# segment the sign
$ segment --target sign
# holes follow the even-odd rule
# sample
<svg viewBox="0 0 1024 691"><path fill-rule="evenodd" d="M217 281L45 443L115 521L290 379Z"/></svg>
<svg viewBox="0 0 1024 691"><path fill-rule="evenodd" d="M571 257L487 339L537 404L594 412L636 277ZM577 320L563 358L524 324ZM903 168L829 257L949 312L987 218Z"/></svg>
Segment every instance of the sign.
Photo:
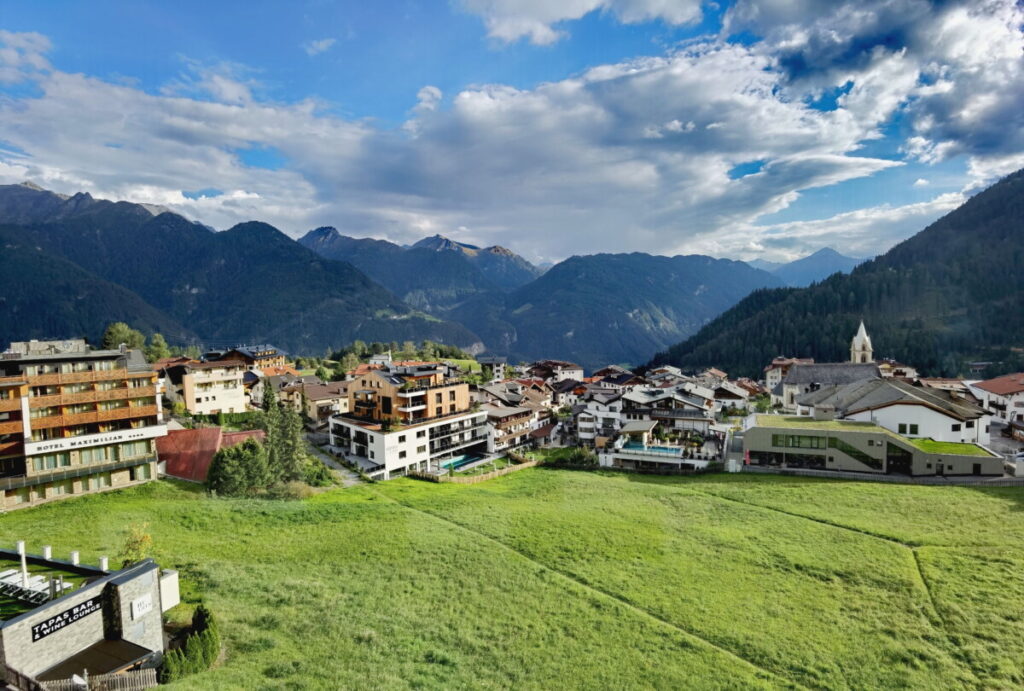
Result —
<svg viewBox="0 0 1024 691"><path fill-rule="evenodd" d="M131 602L131 615L133 620L137 619L153 610L154 605L152 595L153 594L149 593Z"/></svg>
<svg viewBox="0 0 1024 691"><path fill-rule="evenodd" d="M115 432L52 440L25 443L25 454L29 456L46 452L63 451L78 448L151 438L166 435L166 426L162 424L138 429L132 429Z"/></svg>
<svg viewBox="0 0 1024 691"><path fill-rule="evenodd" d="M93 597L78 604L73 607L38 624L32 626L32 641L35 642L93 613L100 611L102 607L99 597Z"/></svg>

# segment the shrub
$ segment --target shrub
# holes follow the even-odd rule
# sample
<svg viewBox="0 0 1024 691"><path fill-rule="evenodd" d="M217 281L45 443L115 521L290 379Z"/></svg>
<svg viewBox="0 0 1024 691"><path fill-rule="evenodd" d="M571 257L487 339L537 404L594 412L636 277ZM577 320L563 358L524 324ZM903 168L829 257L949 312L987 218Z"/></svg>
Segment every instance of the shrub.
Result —
<svg viewBox="0 0 1024 691"><path fill-rule="evenodd" d="M299 500L306 499L313 496L314 492L310 486L303 482L297 481L276 484L270 488L268 496L273 499L294 500Z"/></svg>
<svg viewBox="0 0 1024 691"><path fill-rule="evenodd" d="M179 648L166 651L157 676L161 683L171 683L189 675L207 670L215 663L220 654L221 645L219 632L212 614L205 605L199 605L193 614L191 629L183 645Z"/></svg>
<svg viewBox="0 0 1024 691"><path fill-rule="evenodd" d="M565 462L570 465L589 466L598 466L598 459L596 455L593 451L580 447L576 447L565 457Z"/></svg>

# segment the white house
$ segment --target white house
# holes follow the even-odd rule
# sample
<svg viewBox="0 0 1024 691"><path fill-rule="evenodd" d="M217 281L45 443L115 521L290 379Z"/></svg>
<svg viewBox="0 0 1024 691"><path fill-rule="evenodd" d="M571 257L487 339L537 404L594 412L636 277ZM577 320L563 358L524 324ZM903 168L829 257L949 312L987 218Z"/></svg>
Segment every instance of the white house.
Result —
<svg viewBox="0 0 1024 691"><path fill-rule="evenodd" d="M1008 422L1024 422L1024 373L1014 373L988 380L977 382L971 385L971 390L987 408L993 411L1001 419Z"/></svg>

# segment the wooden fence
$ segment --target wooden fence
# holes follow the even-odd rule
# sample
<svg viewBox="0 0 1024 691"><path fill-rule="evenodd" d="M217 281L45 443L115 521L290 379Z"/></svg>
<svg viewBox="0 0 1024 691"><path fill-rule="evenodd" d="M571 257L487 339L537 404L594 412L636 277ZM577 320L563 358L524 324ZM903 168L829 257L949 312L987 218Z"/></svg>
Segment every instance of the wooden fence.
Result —
<svg viewBox="0 0 1024 691"><path fill-rule="evenodd" d="M158 683L156 669L148 668L120 673L91 676L87 678L87 687L77 684L71 679L41 682L42 687L47 691L82 691L85 687L92 691L140 691L156 687Z"/></svg>
<svg viewBox="0 0 1024 691"><path fill-rule="evenodd" d="M474 476L462 476L436 475L427 473L415 472L410 472L408 475L415 478L437 483L441 483L474 484L502 476L527 468L536 466L540 461L526 461L526 462Z"/></svg>

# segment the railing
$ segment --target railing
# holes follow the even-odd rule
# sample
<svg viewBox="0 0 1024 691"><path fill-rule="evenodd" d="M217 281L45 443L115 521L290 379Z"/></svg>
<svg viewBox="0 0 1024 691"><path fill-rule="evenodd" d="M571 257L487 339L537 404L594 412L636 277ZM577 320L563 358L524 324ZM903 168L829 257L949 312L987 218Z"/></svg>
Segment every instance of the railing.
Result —
<svg viewBox="0 0 1024 691"><path fill-rule="evenodd" d="M71 467L65 470L47 473L43 473L12 478L0 479L0 491L20 488L57 481L77 478L103 472L108 472L143 465L157 460L155 455L147 455L132 459L128 459L110 463L80 465Z"/></svg>
<svg viewBox="0 0 1024 691"><path fill-rule="evenodd" d="M58 373L35 375L28 377L31 386L54 385L103 381L121 379L130 379L143 377L149 379L155 377L155 372L129 372L126 368L109 370L82 372Z"/></svg>
<svg viewBox="0 0 1024 691"><path fill-rule="evenodd" d="M430 453L437 453L446 451L487 440L487 434L476 435L469 438L453 442L448 442L436 445L431 442L430 449Z"/></svg>
<svg viewBox="0 0 1024 691"><path fill-rule="evenodd" d="M152 417L157 415L159 409L154 405L146 406L126 406L110 410L81 413L75 414L40 417L31 420L31 428L35 430L57 427L64 427L101 422L142 417Z"/></svg>
<svg viewBox="0 0 1024 691"><path fill-rule="evenodd" d="M157 392L155 386L147 386L143 387L118 387L106 390L89 391L66 394L55 394L43 396L30 397L30 408L40 408L54 406L124 399L147 398L155 397Z"/></svg>
<svg viewBox="0 0 1024 691"><path fill-rule="evenodd" d="M643 456L658 455L683 460L683 453L684 449L681 447L677 450L668 450L648 447L638 448L624 447L615 451L616 454L621 454Z"/></svg>
<svg viewBox="0 0 1024 691"><path fill-rule="evenodd" d="M460 379L448 379L441 383L420 385L409 387L400 387L397 394L402 397L419 395L428 390L449 387L455 385L465 383Z"/></svg>
<svg viewBox="0 0 1024 691"><path fill-rule="evenodd" d="M22 420L14 420L0 423L0 434L14 434L23 433L24 429Z"/></svg>
<svg viewBox="0 0 1024 691"><path fill-rule="evenodd" d="M21 406L21 397L14 397L16 398L4 399L0 399L0 412L6 412L20 410Z"/></svg>

